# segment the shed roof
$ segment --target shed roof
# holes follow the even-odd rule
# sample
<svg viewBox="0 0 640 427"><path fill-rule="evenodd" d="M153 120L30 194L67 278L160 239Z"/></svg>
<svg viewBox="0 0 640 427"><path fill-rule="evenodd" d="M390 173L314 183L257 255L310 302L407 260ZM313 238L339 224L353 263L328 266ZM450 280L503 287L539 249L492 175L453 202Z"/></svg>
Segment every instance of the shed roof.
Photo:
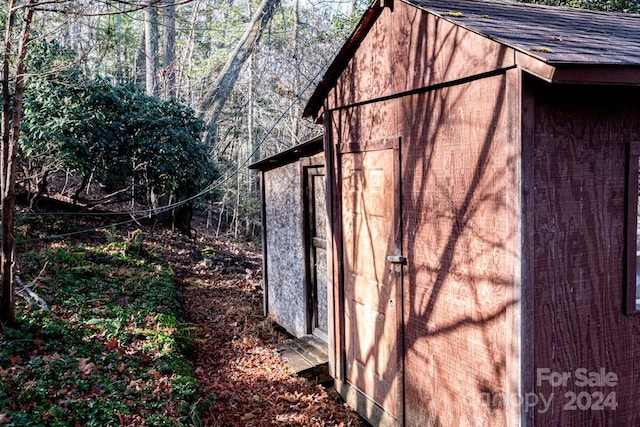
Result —
<svg viewBox="0 0 640 427"><path fill-rule="evenodd" d="M627 68L640 66L640 15L597 11L496 0L397 0L418 8L513 49L521 55L546 67L560 68L568 66L598 66ZM365 13L357 27L339 52L316 89L304 111L305 116L315 115L320 109L324 98L344 69L348 61L378 17L382 9L376 1ZM553 76L553 72L547 71L548 76Z"/></svg>
<svg viewBox="0 0 640 427"><path fill-rule="evenodd" d="M462 0L402 0L408 3L448 20L460 26L531 55L550 64L640 65L640 15L619 13L593 11L581 9L491 0L468 1Z"/></svg>
<svg viewBox="0 0 640 427"><path fill-rule="evenodd" d="M265 171L299 160L300 158L310 156L322 152L324 148L322 135L297 145L289 149L259 161L250 165L248 169L253 169Z"/></svg>

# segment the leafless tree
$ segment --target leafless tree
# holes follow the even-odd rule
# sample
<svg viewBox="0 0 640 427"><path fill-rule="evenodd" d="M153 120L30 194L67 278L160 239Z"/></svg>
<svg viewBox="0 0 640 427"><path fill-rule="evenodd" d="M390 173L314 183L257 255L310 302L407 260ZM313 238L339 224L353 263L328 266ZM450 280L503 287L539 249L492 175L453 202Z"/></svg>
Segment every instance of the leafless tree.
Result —
<svg viewBox="0 0 640 427"><path fill-rule="evenodd" d="M175 0L164 0L162 12L163 20L163 54L162 58L163 96L166 98L176 96L175 80L175 65L174 61L175 55L176 20Z"/></svg>
<svg viewBox="0 0 640 427"><path fill-rule="evenodd" d="M3 101L1 125L2 139L0 170L0 185L2 221L1 229L2 233L0 248L1 291L0 302L0 323L5 324L11 324L15 322L15 269L16 262L14 230L14 224L16 195L15 191L17 168L17 157L22 109L22 102L25 85L25 62L30 29L37 0L29 0L24 3L20 3L16 0L11 0L6 3L6 15L5 32L3 44L2 85L2 95ZM16 27L21 28L17 37L17 46L14 45Z"/></svg>
<svg viewBox="0 0 640 427"><path fill-rule="evenodd" d="M145 82L147 94L153 96L157 94L158 90L157 78L158 62L158 26L157 15L158 11L155 5L156 0L150 0L148 5L144 10L144 14L145 18L144 25L145 55Z"/></svg>
<svg viewBox="0 0 640 427"><path fill-rule="evenodd" d="M280 0L264 0L255 13L244 35L234 50L221 73L215 81L211 88L204 97L200 105L200 110L205 119L206 129L206 139L212 146L217 129L217 124L222 110L236 82L244 64L260 39L264 29L280 3Z"/></svg>

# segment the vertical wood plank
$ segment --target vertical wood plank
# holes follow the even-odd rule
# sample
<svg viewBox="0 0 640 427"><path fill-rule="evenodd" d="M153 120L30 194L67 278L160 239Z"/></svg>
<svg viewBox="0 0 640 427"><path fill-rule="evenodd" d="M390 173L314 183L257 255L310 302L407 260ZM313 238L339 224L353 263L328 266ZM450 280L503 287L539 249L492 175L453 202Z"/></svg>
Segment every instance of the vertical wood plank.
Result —
<svg viewBox="0 0 640 427"><path fill-rule="evenodd" d="M522 71L518 69L513 69L506 72L506 100L507 107L505 156L506 178L505 199L506 221L509 237L505 243L505 252L511 256L513 272L513 287L510 298L515 302L506 309L506 325L507 343L505 347L506 357L505 395L509 397L506 401L506 425L521 425L521 418L519 400L511 397L522 396L522 381L521 377L523 352L522 343L523 320L522 315L522 296L526 291L522 288L525 284L523 277L522 259L524 255L523 244L523 225L524 221L523 202L524 173L522 169L523 163L523 95Z"/></svg>
<svg viewBox="0 0 640 427"><path fill-rule="evenodd" d="M627 189L626 200L626 210L627 214L626 223L626 238L625 245L626 253L625 258L626 264L625 285L626 283L625 300L625 309L627 314L633 314L637 312L637 307L636 300L640 297L637 293L637 285L636 281L637 269L637 252L639 248L637 244L638 232L638 203L639 187L638 183L639 177L640 145L640 141L630 141L628 145L627 164L627 176L626 185Z"/></svg>
<svg viewBox="0 0 640 427"><path fill-rule="evenodd" d="M534 367L535 342L534 337L535 324L534 314L535 302L533 269L534 263L534 219L532 213L533 205L534 175L533 170L534 156L535 99L531 88L527 84L527 79L523 76L522 89L522 117L521 121L522 145L522 185L521 189L522 199L522 215L521 220L522 234L520 243L522 248L521 255L520 334L521 378L520 397L534 391L535 380L533 375ZM534 426L534 412L522 407L521 414L522 426Z"/></svg>

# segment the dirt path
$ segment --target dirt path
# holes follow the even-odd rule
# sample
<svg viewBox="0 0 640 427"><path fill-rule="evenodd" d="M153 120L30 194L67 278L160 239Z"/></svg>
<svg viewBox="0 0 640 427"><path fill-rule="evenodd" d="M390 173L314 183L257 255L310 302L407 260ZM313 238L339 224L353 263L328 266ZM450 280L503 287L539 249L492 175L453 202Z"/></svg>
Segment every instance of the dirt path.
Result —
<svg viewBox="0 0 640 427"><path fill-rule="evenodd" d="M362 426L359 417L341 402L335 391L312 385L305 380L290 376L276 350L276 344L287 338L262 316L261 261L259 253L241 249L236 246L209 238L199 238L197 246L177 242L172 247L169 259L182 283L182 294L187 320L194 325L193 333L196 339L193 358L199 383L203 390L203 398L212 403L202 422L206 426Z"/></svg>

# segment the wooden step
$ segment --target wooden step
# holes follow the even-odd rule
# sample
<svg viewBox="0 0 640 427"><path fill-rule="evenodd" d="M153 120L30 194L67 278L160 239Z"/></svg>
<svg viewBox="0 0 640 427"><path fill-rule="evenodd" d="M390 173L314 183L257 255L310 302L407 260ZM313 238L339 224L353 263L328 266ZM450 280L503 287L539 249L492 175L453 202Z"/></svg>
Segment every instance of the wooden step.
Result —
<svg viewBox="0 0 640 427"><path fill-rule="evenodd" d="M278 350L281 356L287 365L290 373L305 378L313 383L325 383L333 381L328 372L328 363L327 344L314 335L307 335L302 337L288 340L279 345Z"/></svg>

